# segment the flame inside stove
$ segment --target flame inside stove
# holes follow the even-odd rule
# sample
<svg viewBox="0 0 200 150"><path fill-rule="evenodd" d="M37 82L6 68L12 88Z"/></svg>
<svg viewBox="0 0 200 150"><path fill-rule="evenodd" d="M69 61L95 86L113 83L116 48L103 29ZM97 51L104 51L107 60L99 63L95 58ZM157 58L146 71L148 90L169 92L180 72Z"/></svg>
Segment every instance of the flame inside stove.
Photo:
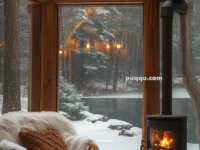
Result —
<svg viewBox="0 0 200 150"><path fill-rule="evenodd" d="M165 131L164 134L163 139L159 141L159 144L156 144L155 142L155 146L159 146L165 148L171 148L170 145L174 140L171 138L170 139Z"/></svg>
<svg viewBox="0 0 200 150"><path fill-rule="evenodd" d="M152 135L151 138L151 142L153 147L157 147L167 149L173 149L174 147L174 141L175 141L174 139L175 135L174 137L174 132L172 131L164 131L154 130Z"/></svg>

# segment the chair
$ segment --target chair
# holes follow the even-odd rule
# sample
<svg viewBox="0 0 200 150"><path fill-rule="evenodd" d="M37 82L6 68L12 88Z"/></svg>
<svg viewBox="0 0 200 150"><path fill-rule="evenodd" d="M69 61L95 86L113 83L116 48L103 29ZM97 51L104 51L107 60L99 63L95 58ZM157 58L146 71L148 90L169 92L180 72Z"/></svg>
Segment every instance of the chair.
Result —
<svg viewBox="0 0 200 150"><path fill-rule="evenodd" d="M99 148L96 144L92 142L88 142L88 147L89 145L88 150L99 150Z"/></svg>
<svg viewBox="0 0 200 150"><path fill-rule="evenodd" d="M22 143L19 137L19 132L22 130L40 130L53 129L58 131L61 136L62 136L67 147L70 147L71 143L72 143L76 142L74 147L70 149L70 148L67 150L83 150L79 148L76 147L80 147L80 143L81 144L87 145L87 149L90 150L99 150L98 146L91 140L85 138L85 139L78 135L76 131L70 121L63 116L56 112L12 112L2 115L0 118L0 141L2 140L6 140L13 143L20 145L22 145ZM80 138L82 141L77 140L77 136L79 140Z"/></svg>

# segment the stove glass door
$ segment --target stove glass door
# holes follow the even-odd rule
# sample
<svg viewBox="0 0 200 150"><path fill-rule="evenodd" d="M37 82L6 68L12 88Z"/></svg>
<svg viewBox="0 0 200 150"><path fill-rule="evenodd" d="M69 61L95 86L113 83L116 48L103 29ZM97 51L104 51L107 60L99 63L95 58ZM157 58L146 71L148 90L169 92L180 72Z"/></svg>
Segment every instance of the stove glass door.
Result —
<svg viewBox="0 0 200 150"><path fill-rule="evenodd" d="M154 129L151 128L150 130L150 134L149 135L151 148L148 149L151 150L175 150L175 141L176 143L175 136L175 131L170 130Z"/></svg>

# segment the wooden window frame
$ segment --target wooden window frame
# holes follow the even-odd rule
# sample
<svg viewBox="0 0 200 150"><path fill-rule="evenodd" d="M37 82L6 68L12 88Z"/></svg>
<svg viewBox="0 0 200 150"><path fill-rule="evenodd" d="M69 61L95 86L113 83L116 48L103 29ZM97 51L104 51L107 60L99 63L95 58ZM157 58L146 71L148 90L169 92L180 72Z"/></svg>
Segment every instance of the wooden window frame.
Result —
<svg viewBox="0 0 200 150"><path fill-rule="evenodd" d="M143 75L146 77L155 76L160 76L160 68L159 29L159 12L160 4L161 0L28 0L31 11L31 54L32 63L31 68L31 111L57 111L57 89L58 53L58 11L58 7L62 5L143 5L143 19L144 23L143 34L143 49L144 71ZM142 122L143 130L143 139L146 139L146 114L159 114L160 98L160 86L159 81L144 81L143 100L143 112L142 116L143 124Z"/></svg>

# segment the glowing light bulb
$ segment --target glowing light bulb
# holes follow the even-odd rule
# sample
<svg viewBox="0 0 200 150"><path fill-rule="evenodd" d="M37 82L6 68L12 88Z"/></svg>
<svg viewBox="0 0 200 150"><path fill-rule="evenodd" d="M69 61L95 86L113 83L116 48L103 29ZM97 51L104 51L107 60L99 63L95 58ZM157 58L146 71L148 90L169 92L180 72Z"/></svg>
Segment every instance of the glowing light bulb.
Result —
<svg viewBox="0 0 200 150"><path fill-rule="evenodd" d="M107 43L106 48L109 49L110 47L109 43L108 45Z"/></svg>
<svg viewBox="0 0 200 150"><path fill-rule="evenodd" d="M88 49L90 49L90 44L88 42L86 45L87 50Z"/></svg>
<svg viewBox="0 0 200 150"><path fill-rule="evenodd" d="M120 49L121 48L121 44L117 44L117 49Z"/></svg>
<svg viewBox="0 0 200 150"><path fill-rule="evenodd" d="M59 50L59 54L62 55L63 53L63 51L61 50Z"/></svg>

